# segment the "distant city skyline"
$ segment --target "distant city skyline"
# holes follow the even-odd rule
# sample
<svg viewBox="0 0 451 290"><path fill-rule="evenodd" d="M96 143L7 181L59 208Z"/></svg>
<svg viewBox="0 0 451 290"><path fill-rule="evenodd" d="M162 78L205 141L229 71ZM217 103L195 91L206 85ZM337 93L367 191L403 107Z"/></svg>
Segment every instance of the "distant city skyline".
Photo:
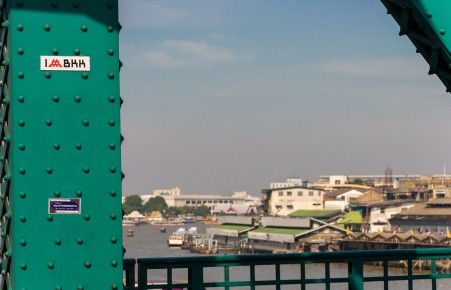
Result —
<svg viewBox="0 0 451 290"><path fill-rule="evenodd" d="M441 174L444 164L451 164L450 146L451 142L451 96L437 77L428 75L428 66L407 38L398 36L399 28L380 2L355 0L289 1L151 0L120 0L120 21L123 27L120 36L121 59L124 65L121 71L121 92L124 102L122 109L122 131L125 138L122 149L123 170L125 174L123 189L125 195L150 193L153 189L178 186L187 194L229 194L239 190L257 194L274 180L284 180L294 174L304 180L313 180L322 175L383 174L389 164L395 174Z"/></svg>

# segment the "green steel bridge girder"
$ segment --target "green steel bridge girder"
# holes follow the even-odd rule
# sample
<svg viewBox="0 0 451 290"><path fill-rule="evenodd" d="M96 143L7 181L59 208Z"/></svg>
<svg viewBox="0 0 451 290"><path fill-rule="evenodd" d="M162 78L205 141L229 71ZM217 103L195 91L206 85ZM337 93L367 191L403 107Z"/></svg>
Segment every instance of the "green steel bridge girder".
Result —
<svg viewBox="0 0 451 290"><path fill-rule="evenodd" d="M0 53L0 113L1 229L2 277L0 289L122 289L122 260L121 151L119 77L118 0L1 0Z"/></svg>
<svg viewBox="0 0 451 290"><path fill-rule="evenodd" d="M445 86L447 92L451 92L451 1L445 0L380 0L387 9L387 13L393 16L393 17L400 26L400 30L399 34L408 36L417 49L417 52L421 54L430 66L429 74L436 74Z"/></svg>

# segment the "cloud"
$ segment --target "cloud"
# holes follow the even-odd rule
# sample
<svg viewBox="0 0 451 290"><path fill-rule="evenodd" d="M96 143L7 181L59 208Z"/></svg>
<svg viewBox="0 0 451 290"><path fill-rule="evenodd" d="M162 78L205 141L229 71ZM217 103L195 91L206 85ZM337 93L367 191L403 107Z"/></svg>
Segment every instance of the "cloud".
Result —
<svg viewBox="0 0 451 290"><path fill-rule="evenodd" d="M140 64L148 67L169 69L189 67L206 67L218 64L233 63L238 61L239 57L233 52L227 48L220 46L210 44L206 42L198 42L187 40L168 40L160 44L154 49L143 53L142 59L145 61Z"/></svg>
<svg viewBox="0 0 451 290"><path fill-rule="evenodd" d="M397 79L401 79L424 78L425 72L428 68L426 64L422 62L420 57L416 58L402 59L397 58L395 59L381 59L349 60L337 60L326 63L321 66L321 70L329 73L340 74L351 76L370 78Z"/></svg>

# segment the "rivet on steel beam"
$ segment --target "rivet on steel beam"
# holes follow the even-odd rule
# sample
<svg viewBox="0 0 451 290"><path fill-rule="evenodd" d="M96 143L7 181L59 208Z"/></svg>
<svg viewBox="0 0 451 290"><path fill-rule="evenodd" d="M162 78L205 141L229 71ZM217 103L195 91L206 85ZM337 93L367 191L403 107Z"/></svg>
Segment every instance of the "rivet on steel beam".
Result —
<svg viewBox="0 0 451 290"><path fill-rule="evenodd" d="M111 262L111 266L113 267L117 267L118 264L116 260L112 260Z"/></svg>
<svg viewBox="0 0 451 290"><path fill-rule="evenodd" d="M111 142L110 144L109 142L109 148L113 150L117 147L116 146L115 143Z"/></svg>
<svg viewBox="0 0 451 290"><path fill-rule="evenodd" d="M24 263L23 262L20 266L22 270L26 270L27 269L27 265Z"/></svg>
<svg viewBox="0 0 451 290"><path fill-rule="evenodd" d="M426 14L428 18L432 18L432 13L431 12L427 12L427 14Z"/></svg>
<svg viewBox="0 0 451 290"><path fill-rule="evenodd" d="M24 151L25 149L25 145L23 144L19 144L18 148L20 149L18 150Z"/></svg>
<svg viewBox="0 0 451 290"><path fill-rule="evenodd" d="M59 150L60 148L60 144L56 142L53 144L53 148L56 150Z"/></svg>
<svg viewBox="0 0 451 290"><path fill-rule="evenodd" d="M19 55L23 55L24 53L24 49L23 48L19 48L18 47L17 52Z"/></svg>
<svg viewBox="0 0 451 290"><path fill-rule="evenodd" d="M53 222L53 216L49 214L47 217L47 220L51 222L52 220Z"/></svg>
<svg viewBox="0 0 451 290"><path fill-rule="evenodd" d="M86 268L90 268L91 266L91 262L89 261L85 261L84 265Z"/></svg>
<svg viewBox="0 0 451 290"><path fill-rule="evenodd" d="M113 96L109 96L108 99L111 103L114 103L115 101L115 97Z"/></svg>
<svg viewBox="0 0 451 290"><path fill-rule="evenodd" d="M113 236L112 238L111 236L111 242L114 244L118 243L117 242L117 238Z"/></svg>
<svg viewBox="0 0 451 290"><path fill-rule="evenodd" d="M83 172L88 173L89 173L90 170L89 167L85 166L84 168L83 166Z"/></svg>
<svg viewBox="0 0 451 290"><path fill-rule="evenodd" d="M46 170L46 171L48 174L52 174L53 173L53 169L51 167L47 167Z"/></svg>
<svg viewBox="0 0 451 290"><path fill-rule="evenodd" d="M18 78L23 79L25 75L24 74L23 72L19 72L18 74Z"/></svg>
<svg viewBox="0 0 451 290"><path fill-rule="evenodd" d="M62 290L62 287L60 286L56 286L55 290Z"/></svg>
<svg viewBox="0 0 451 290"><path fill-rule="evenodd" d="M440 29L440 32L438 32L442 35L445 35L446 31L444 29Z"/></svg>
<svg viewBox="0 0 451 290"><path fill-rule="evenodd" d="M82 25L81 27L81 31L86 32L87 32L88 29L86 25Z"/></svg>
<svg viewBox="0 0 451 290"><path fill-rule="evenodd" d="M85 119L82 121L83 126L84 125L85 126L89 126L89 120Z"/></svg>
<svg viewBox="0 0 451 290"><path fill-rule="evenodd" d="M107 25L107 31L111 33L111 32L115 31L114 30L113 26L109 25L108 27Z"/></svg>
<svg viewBox="0 0 451 290"><path fill-rule="evenodd" d="M109 170L111 173L115 173L116 172L116 168L113 166L112 165L109 169Z"/></svg>
<svg viewBox="0 0 451 290"><path fill-rule="evenodd" d="M117 217L115 213L111 213L110 216L110 217L112 220L116 220Z"/></svg>
<svg viewBox="0 0 451 290"><path fill-rule="evenodd" d="M76 149L78 150L82 149L82 144L80 143L76 143L75 146Z"/></svg>
<svg viewBox="0 0 451 290"><path fill-rule="evenodd" d="M75 196L81 197L82 195L82 191L80 190L76 190L75 194L77 195Z"/></svg>
<svg viewBox="0 0 451 290"><path fill-rule="evenodd" d="M108 49L107 51L108 55L113 56L114 54L114 50L112 49Z"/></svg>
<svg viewBox="0 0 451 290"><path fill-rule="evenodd" d="M56 245L61 245L62 241L60 240L62 239L56 238L54 241Z"/></svg>
<svg viewBox="0 0 451 290"><path fill-rule="evenodd" d="M80 49L76 49L78 48L74 49L74 54L78 56L79 54L80 56Z"/></svg>
<svg viewBox="0 0 451 290"><path fill-rule="evenodd" d="M81 101L81 97L79 96L75 96L74 99L75 102L79 103Z"/></svg>
<svg viewBox="0 0 451 290"><path fill-rule="evenodd" d="M111 289L113 290L117 290L118 289L118 285L116 284L112 284Z"/></svg>
<svg viewBox="0 0 451 290"><path fill-rule="evenodd" d="M79 2L74 2L73 5L74 8L79 8L80 5Z"/></svg>
<svg viewBox="0 0 451 290"><path fill-rule="evenodd" d="M84 287L80 285L78 285L77 288L77 290L84 290Z"/></svg>
<svg viewBox="0 0 451 290"><path fill-rule="evenodd" d="M50 72L45 72L45 74L44 74L47 79L50 79L52 75L51 74Z"/></svg>
<svg viewBox="0 0 451 290"><path fill-rule="evenodd" d="M52 50L52 54L57 55L58 55L59 52L57 48L53 48Z"/></svg>
<svg viewBox="0 0 451 290"><path fill-rule="evenodd" d="M58 103L60 99L58 95L57 97L56 95L52 97L53 101L57 103L57 101Z"/></svg>
<svg viewBox="0 0 451 290"><path fill-rule="evenodd" d="M23 174L27 173L26 172L25 168L21 167L20 167L18 171L19 171L19 173L23 175Z"/></svg>
<svg viewBox="0 0 451 290"><path fill-rule="evenodd" d="M24 28L22 24L18 24L17 26L17 30L19 31L23 31Z"/></svg>
<svg viewBox="0 0 451 290"><path fill-rule="evenodd" d="M18 99L19 102L22 103L24 102L25 98L23 96L19 96Z"/></svg>
<svg viewBox="0 0 451 290"><path fill-rule="evenodd" d="M21 239L20 242L21 246L24 246L25 247L27 243L25 239Z"/></svg>
<svg viewBox="0 0 451 290"><path fill-rule="evenodd" d="M110 193L111 196L115 197L117 194L115 190L111 190Z"/></svg>
<svg viewBox="0 0 451 290"><path fill-rule="evenodd" d="M77 242L76 240L77 244L82 245L84 241L83 240L82 238L77 238Z"/></svg>
<svg viewBox="0 0 451 290"><path fill-rule="evenodd" d="M47 120L46 118L45 123L47 126L51 126L52 124L52 120L48 119Z"/></svg>
<svg viewBox="0 0 451 290"><path fill-rule="evenodd" d="M55 189L54 194L56 197L60 197L61 196L61 192L57 190L56 191Z"/></svg>
<svg viewBox="0 0 451 290"><path fill-rule="evenodd" d="M18 121L19 126L23 127L24 125L25 127L25 121L21 119Z"/></svg>
<svg viewBox="0 0 451 290"><path fill-rule="evenodd" d="M115 122L113 119L110 119L108 122L109 125L111 126L115 126L116 123Z"/></svg>
<svg viewBox="0 0 451 290"><path fill-rule="evenodd" d="M46 31L50 31L51 28L49 24L45 24L44 26L44 30Z"/></svg>
<svg viewBox="0 0 451 290"><path fill-rule="evenodd" d="M90 219L90 215L89 214L85 214L84 217L85 220L89 221Z"/></svg>
<svg viewBox="0 0 451 290"><path fill-rule="evenodd" d="M22 214L19 218L21 222L26 222L26 217L23 215Z"/></svg>
<svg viewBox="0 0 451 290"><path fill-rule="evenodd" d="M50 269L54 269L54 263L52 262L48 262L48 268Z"/></svg>
<svg viewBox="0 0 451 290"><path fill-rule="evenodd" d="M83 72L81 75L83 79L87 79L88 77L88 73L87 72Z"/></svg>
<svg viewBox="0 0 451 290"><path fill-rule="evenodd" d="M22 192L19 193L19 195L22 199L26 198L26 193L22 191Z"/></svg>
<svg viewBox="0 0 451 290"><path fill-rule="evenodd" d="M108 78L110 79L114 79L115 76L114 73L110 72L109 74L108 72Z"/></svg>

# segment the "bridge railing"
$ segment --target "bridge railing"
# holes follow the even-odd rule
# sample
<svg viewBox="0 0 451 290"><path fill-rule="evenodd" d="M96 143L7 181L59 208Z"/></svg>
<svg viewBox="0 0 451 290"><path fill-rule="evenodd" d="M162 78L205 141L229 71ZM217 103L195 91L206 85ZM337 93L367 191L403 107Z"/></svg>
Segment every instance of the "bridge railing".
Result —
<svg viewBox="0 0 451 290"><path fill-rule="evenodd" d="M230 290L235 289L274 289L278 290L289 289L307 289L313 285L322 285L321 289L364 289L368 284L373 284L372 289L399 289L399 283L405 283L404 289L436 289L439 280L451 278L450 270L451 262L451 248L442 248L438 249L419 249L376 251L360 251L316 253L258 255L197 256L193 257L137 258L137 281L134 280L134 260L125 260L124 268L127 285L125 289L189 289L193 290L216 289ZM136 282L137 288L133 288ZM392 283L398 283L397 287ZM291 274L290 278L287 273Z"/></svg>

